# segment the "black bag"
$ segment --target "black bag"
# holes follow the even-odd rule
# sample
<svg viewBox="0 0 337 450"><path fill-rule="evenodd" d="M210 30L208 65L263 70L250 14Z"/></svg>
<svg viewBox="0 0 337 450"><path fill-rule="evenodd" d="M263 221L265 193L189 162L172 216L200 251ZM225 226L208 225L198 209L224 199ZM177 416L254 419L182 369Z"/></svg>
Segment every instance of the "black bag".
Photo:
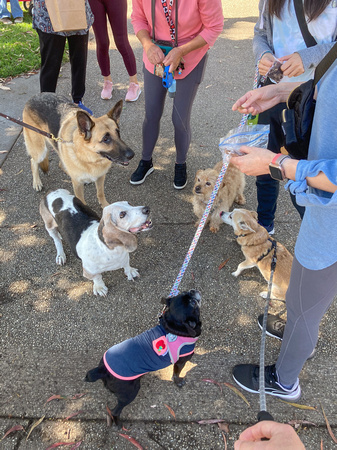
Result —
<svg viewBox="0 0 337 450"><path fill-rule="evenodd" d="M285 148L291 156L297 159L306 159L308 155L308 150L315 108L314 92L316 84L333 63L337 57L337 44L335 44L315 69L315 78L302 84L292 91L287 101L287 108L282 111L282 128L285 139Z"/></svg>

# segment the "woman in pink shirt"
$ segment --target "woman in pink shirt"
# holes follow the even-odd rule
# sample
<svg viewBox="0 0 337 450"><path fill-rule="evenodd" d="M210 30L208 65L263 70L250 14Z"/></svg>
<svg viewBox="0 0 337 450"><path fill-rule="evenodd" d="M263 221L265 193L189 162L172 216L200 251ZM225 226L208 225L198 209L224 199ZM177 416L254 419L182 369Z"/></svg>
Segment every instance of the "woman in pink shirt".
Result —
<svg viewBox="0 0 337 450"><path fill-rule="evenodd" d="M175 132L176 159L174 183L175 189L183 189L187 184L186 163L186 158L191 139L190 120L192 106L198 87L202 80L205 67L208 49L213 45L223 28L223 17L221 0L133 0L133 9L131 17L134 30L143 47L145 106L145 117L143 125L143 143L142 158L136 171L132 174L130 182L135 185L143 183L148 175L153 172L152 155L159 133L160 121L163 111L167 90L163 85L161 77L154 74L156 68L157 74L163 66L169 67L169 73L172 73L176 82L176 93L173 100L173 107L172 120ZM158 41L167 41L173 48L165 55L162 49L157 45Z"/></svg>

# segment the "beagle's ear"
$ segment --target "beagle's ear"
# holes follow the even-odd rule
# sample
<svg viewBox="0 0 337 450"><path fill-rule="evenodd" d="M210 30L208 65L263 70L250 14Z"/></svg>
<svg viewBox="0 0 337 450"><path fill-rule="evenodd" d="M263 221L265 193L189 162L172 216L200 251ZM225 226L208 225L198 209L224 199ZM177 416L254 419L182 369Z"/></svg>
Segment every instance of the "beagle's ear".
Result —
<svg viewBox="0 0 337 450"><path fill-rule="evenodd" d="M250 214L253 218L254 219L257 221L258 219L258 215L256 211L250 211Z"/></svg>
<svg viewBox="0 0 337 450"><path fill-rule="evenodd" d="M129 232L119 229L113 222L110 214L103 215L103 218L101 220L99 228L100 237L109 249L113 249L118 246L124 246L128 252L132 252L136 250L137 246L137 239L135 235Z"/></svg>

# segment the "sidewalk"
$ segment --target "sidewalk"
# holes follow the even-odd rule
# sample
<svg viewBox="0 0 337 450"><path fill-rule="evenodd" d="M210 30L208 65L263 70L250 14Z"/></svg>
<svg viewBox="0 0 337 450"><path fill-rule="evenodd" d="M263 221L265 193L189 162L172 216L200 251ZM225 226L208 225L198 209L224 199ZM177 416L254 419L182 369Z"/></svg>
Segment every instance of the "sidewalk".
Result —
<svg viewBox="0 0 337 450"><path fill-rule="evenodd" d="M112 345L156 325L162 297L169 294L195 233L195 220L191 202L194 173L199 169L213 166L222 157L218 148L220 138L240 123L240 116L230 110L233 102L253 85L254 72L251 45L254 24L257 19L257 4L239 0L228 6L224 1L225 21L224 32L210 51L205 77L197 95L192 114L192 142L187 161L189 180L185 190L177 191L173 188L174 162L173 129L171 122L172 99L167 99L158 143L154 155L154 172L141 186L132 186L128 179L137 166L141 151L144 92L136 103L125 103L120 122L121 137L137 154L128 167L113 166L106 179L106 195L109 202L126 200L133 205L148 205L152 210L153 230L138 237L138 248L131 256L131 264L138 268L141 276L136 282L129 282L121 270L105 273L103 277L109 289L108 297L96 298L92 293L92 284L83 278L80 263L66 248L68 260L65 266L56 266L54 245L44 228L39 212L39 201L48 190L61 187L72 190L69 178L59 169L57 155L52 151L50 173L42 176L44 187L42 193L33 191L29 159L26 153L20 127L1 118L0 165L2 172L0 179L0 256L1 260L0 311L1 358L0 439L12 426L21 425L25 431L15 431L0 442L3 450L43 450L56 443L82 442L79 449L131 449L136 447L113 429L106 426L106 405L113 409L115 398L105 390L100 382L89 384L83 382L86 371L97 364L104 351ZM259 408L259 396L243 392L248 404L231 389L204 380L233 384L231 368L238 363L259 361L260 337L257 318L264 308L264 301L258 294L267 287L257 269L247 270L236 279L231 274L243 257L230 227L223 225L217 234L204 230L180 286L180 290L199 289L203 297L202 312L203 330L191 362L187 367L186 385L180 390L171 383L172 368L144 376L139 396L122 413L126 430L121 432L132 437L145 449L154 450L231 449L240 432L255 422ZM337 436L336 349L337 308L335 303L322 323L316 356L305 365L300 378L303 394L298 403L316 409L301 409L267 396L267 409L277 421L298 423L300 436L308 450L337 448L329 435L322 412L323 407L333 431ZM102 84L95 53L95 41L90 39L87 85L84 103L93 110L96 117L104 114L127 93L128 77L118 50L111 50L112 72L115 89L111 101L100 100ZM9 84L10 90L0 90L0 111L20 119L25 101L39 91L38 74L29 78L16 78ZM281 187L276 220L276 238L292 252L300 222L287 194ZM69 96L70 84L70 65L64 65L57 92ZM267 338L266 364L276 361L280 341ZM248 209L256 209L255 179L247 179L246 193ZM142 84L142 50L130 27L130 38L136 54L139 78ZM88 185L85 189L88 205L100 213L94 186ZM229 427L223 431L215 424L200 425L197 421L221 418ZM279 311L285 305L273 302L271 311ZM44 417L43 421L27 436L34 423ZM57 394L63 399L46 401ZM219 265L228 258L227 264L219 271ZM86 394L77 399L70 399L77 394Z"/></svg>

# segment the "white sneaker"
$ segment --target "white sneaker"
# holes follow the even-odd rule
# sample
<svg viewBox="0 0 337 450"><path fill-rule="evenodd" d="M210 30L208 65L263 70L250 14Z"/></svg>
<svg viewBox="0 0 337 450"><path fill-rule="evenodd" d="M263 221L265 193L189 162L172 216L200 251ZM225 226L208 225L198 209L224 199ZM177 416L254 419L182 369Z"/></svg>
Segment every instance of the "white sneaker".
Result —
<svg viewBox="0 0 337 450"><path fill-rule="evenodd" d="M125 100L127 102L132 102L136 101L139 97L141 93L141 90L139 84L132 82L131 82L129 86L128 91L126 95Z"/></svg>

